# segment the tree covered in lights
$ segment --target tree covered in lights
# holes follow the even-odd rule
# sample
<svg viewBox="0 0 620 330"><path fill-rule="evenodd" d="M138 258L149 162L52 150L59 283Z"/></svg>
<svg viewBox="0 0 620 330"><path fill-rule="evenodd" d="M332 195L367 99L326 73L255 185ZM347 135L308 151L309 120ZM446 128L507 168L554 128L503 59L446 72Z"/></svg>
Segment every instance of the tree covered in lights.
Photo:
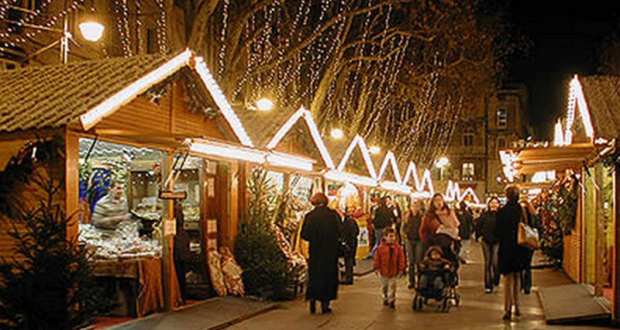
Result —
<svg viewBox="0 0 620 330"><path fill-rule="evenodd" d="M411 0L288 0L205 0L185 2L185 18L188 46L203 54L229 98L236 102L248 104L266 96L276 102L278 108L295 108L306 105L318 120L320 129L328 130L333 123L388 147L402 157L429 161L444 150L457 122L482 104L482 99L494 87L501 69L501 59L513 49L504 33L506 29L497 10L481 0L445 0L433 1Z"/></svg>

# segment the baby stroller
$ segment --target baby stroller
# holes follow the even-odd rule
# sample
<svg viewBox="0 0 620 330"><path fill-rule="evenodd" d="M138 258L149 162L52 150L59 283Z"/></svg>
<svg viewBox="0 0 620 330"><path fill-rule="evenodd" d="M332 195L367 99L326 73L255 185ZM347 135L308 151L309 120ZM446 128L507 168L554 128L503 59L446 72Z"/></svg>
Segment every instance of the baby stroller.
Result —
<svg viewBox="0 0 620 330"><path fill-rule="evenodd" d="M449 244L441 247L443 258L449 260L449 269L423 269L424 267L420 266L416 286L416 293L413 302L413 309L416 311L422 310L424 306L428 306L431 299L436 300L439 304L439 309L444 312L449 312L453 302L455 306L460 306L460 295L457 291L458 281L458 271L459 265L458 254L454 252L455 244ZM426 256L430 256L431 250L439 248L436 246L431 246L426 252Z"/></svg>

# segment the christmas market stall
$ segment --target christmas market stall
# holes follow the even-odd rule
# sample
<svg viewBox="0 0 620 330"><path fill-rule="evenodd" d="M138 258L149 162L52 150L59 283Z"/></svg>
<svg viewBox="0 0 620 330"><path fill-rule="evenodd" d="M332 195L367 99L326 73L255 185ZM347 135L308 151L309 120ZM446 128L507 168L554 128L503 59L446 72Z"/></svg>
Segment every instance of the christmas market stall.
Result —
<svg viewBox="0 0 620 330"><path fill-rule="evenodd" d="M334 169L328 171L324 174L327 194L333 204L342 210L348 209L353 211L349 211L357 222L360 229L358 240L357 258L360 259L367 256L373 243L372 239L373 235L371 224L373 210L376 205L377 201L371 199L371 189L378 187L379 181L371 155L365 142L361 136L356 135L353 139L349 140L342 136L336 138L332 136L327 142L327 146L335 160L340 164ZM347 141L351 141L347 146Z"/></svg>
<svg viewBox="0 0 620 330"><path fill-rule="evenodd" d="M563 239L563 268L574 281L588 285L599 301L607 300L612 308L612 319L616 322L620 320L620 248L617 243L620 232L618 161L617 139L620 135L620 118L616 108L620 101L620 78L606 76L576 77L570 83L567 117L556 123L554 146L503 150L500 154L508 178L526 179L531 176L531 181L542 183L551 181L551 187L532 187L540 194L533 201L538 204L544 225L558 227Z"/></svg>
<svg viewBox="0 0 620 330"><path fill-rule="evenodd" d="M94 253L94 275L129 283L121 293L125 314L141 316L157 310L170 309L179 304L192 284L198 284L199 297L209 297L220 285L211 281L222 277L220 268L209 267L207 253L231 241L238 218L238 193L243 189L232 174L249 162L264 162L264 156L255 153L252 143L200 57L188 50L174 55L154 55L117 58L7 71L0 74L0 145L1 159L8 159L33 141L57 138L62 141L63 151L60 204L67 215L74 215L80 222L67 227L68 239L76 238ZM0 237L0 254L4 257L12 255L14 244L8 234L7 221L3 221ZM187 235L188 239L174 247L179 233ZM176 267L180 258L187 263L187 267ZM178 248L185 251L186 256L178 256Z"/></svg>

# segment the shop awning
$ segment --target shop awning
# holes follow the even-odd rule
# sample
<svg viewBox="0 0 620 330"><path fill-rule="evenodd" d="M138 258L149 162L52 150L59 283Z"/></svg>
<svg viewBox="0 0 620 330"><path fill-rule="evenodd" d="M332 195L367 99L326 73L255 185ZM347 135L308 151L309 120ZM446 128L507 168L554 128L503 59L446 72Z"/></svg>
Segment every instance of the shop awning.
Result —
<svg viewBox="0 0 620 330"><path fill-rule="evenodd" d="M597 155L595 145L588 143L582 144L575 144L567 146L561 146L538 148L525 148L499 151L505 171L511 171L516 174L522 175L527 174L532 174L542 171L561 171L569 169L578 169L582 167L585 161Z"/></svg>

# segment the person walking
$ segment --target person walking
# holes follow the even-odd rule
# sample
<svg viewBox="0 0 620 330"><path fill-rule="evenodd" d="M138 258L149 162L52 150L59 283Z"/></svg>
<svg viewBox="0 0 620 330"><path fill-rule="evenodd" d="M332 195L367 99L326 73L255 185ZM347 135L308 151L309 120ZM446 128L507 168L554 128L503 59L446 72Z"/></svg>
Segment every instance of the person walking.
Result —
<svg viewBox="0 0 620 330"><path fill-rule="evenodd" d="M396 279L404 274L406 268L404 253L397 241L396 229L390 227L385 229L384 234L385 236L374 257L373 269L379 277L382 288L382 296L384 306L388 306L393 310L395 306L396 287L397 287Z"/></svg>
<svg viewBox="0 0 620 330"><path fill-rule="evenodd" d="M378 207L375 212L374 218L372 222L373 224L375 240L375 244L372 250L369 255L369 259L373 258L377 249L381 243L383 236L383 230L388 227L392 226L394 222L394 214L387 205L387 197L382 197L379 201Z"/></svg>
<svg viewBox="0 0 620 330"><path fill-rule="evenodd" d="M351 209L347 208L345 215L344 215L341 229L342 239L348 248L343 255L345 267L345 279L343 284L352 285L353 283L353 271L358 242L359 228L357 221L351 216Z"/></svg>
<svg viewBox="0 0 620 330"><path fill-rule="evenodd" d="M440 232L449 236L455 240L459 240L458 233L459 222L454 212L449 207L441 193L435 193L430 202L429 207L422 220L419 232L421 240L424 246L424 250L433 245L438 245L445 249L443 242L437 242L437 237Z"/></svg>
<svg viewBox="0 0 620 330"><path fill-rule="evenodd" d="M498 267L499 273L504 277L504 314L503 319L507 321L511 319L513 308L515 316L520 316L519 303L519 297L521 274L525 268L525 263L527 255L527 249L518 245L518 228L520 220L522 216L522 209L519 203L519 190L515 185L511 185L506 188L506 193L507 203L497 213L495 235L499 243L498 258Z"/></svg>
<svg viewBox="0 0 620 330"><path fill-rule="evenodd" d="M522 274L521 283L521 289L524 294L530 294L532 285L532 280L531 265L534 253L534 250L528 248L525 263L525 268ZM540 229L536 227L535 218L537 213L528 200L525 199L521 201L521 205L524 211L525 218L526 224L532 228L537 228L540 233Z"/></svg>
<svg viewBox="0 0 620 330"><path fill-rule="evenodd" d="M422 257L424 253L423 246L420 236L420 228L422 220L421 202L416 200L410 203L409 209L406 213L402 231L405 239L406 255L408 263L409 275L409 290L415 287L416 276L418 271L418 264L422 261Z"/></svg>
<svg viewBox="0 0 620 330"><path fill-rule="evenodd" d="M309 242L309 278L306 296L310 303L310 311L312 314L316 313L316 300L320 301L323 314L331 313L330 301L337 299L338 283L338 257L341 222L340 217L337 212L327 207L328 199L326 195L322 193L317 193L311 197L310 201L314 208L305 217L301 232L301 238Z"/></svg>
<svg viewBox="0 0 620 330"><path fill-rule="evenodd" d="M469 245L472 232L473 228L473 213L464 201L462 201L458 204L458 208L455 212L458 219L460 223L459 228L459 235L461 239L461 244L462 248L461 251L465 254L469 254ZM464 264L466 263L466 259L463 257L462 259Z"/></svg>
<svg viewBox="0 0 620 330"><path fill-rule="evenodd" d="M174 214L176 222L176 233L174 237L174 241L173 258L183 306L185 305L187 300L187 292L186 277L187 265L191 260L191 254L189 246L189 236L186 231L184 225L184 216L182 204L180 200L175 200L174 205Z"/></svg>
<svg viewBox="0 0 620 330"><path fill-rule="evenodd" d="M482 240L482 248L484 259L484 273L485 293L492 293L494 288L499 285L498 256L499 244L496 236L495 236L497 212L501 204L497 197L492 197L489 201L486 210L481 214L476 223L475 230L476 241Z"/></svg>

